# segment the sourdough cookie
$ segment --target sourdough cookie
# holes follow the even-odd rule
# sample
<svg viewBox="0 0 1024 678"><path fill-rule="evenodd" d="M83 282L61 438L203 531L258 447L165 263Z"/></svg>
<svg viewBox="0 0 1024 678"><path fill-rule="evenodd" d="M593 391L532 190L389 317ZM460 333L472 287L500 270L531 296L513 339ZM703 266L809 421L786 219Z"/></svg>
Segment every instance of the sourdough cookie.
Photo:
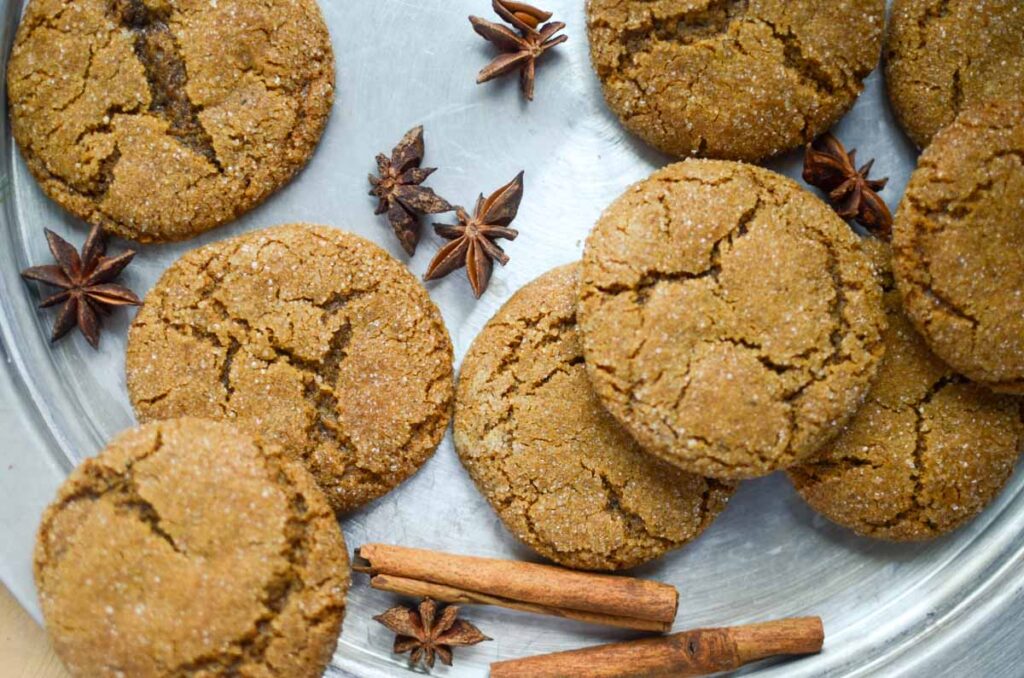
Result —
<svg viewBox="0 0 1024 678"><path fill-rule="evenodd" d="M809 463L790 468L787 473L800 494L816 511L864 536L900 541L931 539L955 529L977 515L997 496L1008 480L1024 443L1024 400L1006 395L1000 396L957 375L931 352L905 315L889 269L889 247L875 240L869 244L885 280L885 305L889 323L884 338L886 353L877 379L865 403L842 434Z"/></svg>
<svg viewBox="0 0 1024 678"><path fill-rule="evenodd" d="M644 448L687 471L713 477L740 478L763 475L806 459L837 433L863 401L882 355L881 333L884 323L880 288L857 237L830 208L789 179L761 168L733 162L689 160L663 169L628 190L603 214L587 242L583 260L579 313L588 373L601 400Z"/></svg>
<svg viewBox="0 0 1024 678"><path fill-rule="evenodd" d="M456 402L455 441L460 458L477 485L511 531L540 554L566 567L594 570L618 570L642 564L694 539L719 515L734 490L734 485L687 474L645 453L602 407L586 376L576 322L578 263L550 271L516 293L479 334L462 365Z"/></svg>
<svg viewBox="0 0 1024 678"><path fill-rule="evenodd" d="M880 53L884 23L885 0L846 0L842 2L819 2L811 0L588 0L587 13L592 63L602 83L608 105L630 131L664 152L681 157L694 155L717 158L756 161L805 143L829 128L848 110L863 89L862 81L876 66Z"/></svg>
<svg viewBox="0 0 1024 678"><path fill-rule="evenodd" d="M886 80L890 99L898 119L912 140L921 148L927 146L938 131L953 122L959 111L990 98L1001 98L1013 93L1024 92L1024 4L1019 0L893 0L886 49Z"/></svg>
<svg viewBox="0 0 1024 678"><path fill-rule="evenodd" d="M1024 394L1024 177L1024 100L987 103L964 112L955 123L941 131L920 158L896 216L893 239L895 275L909 315L934 352L961 374L1003 392Z"/></svg>
<svg viewBox="0 0 1024 678"><path fill-rule="evenodd" d="M46 626L56 651L72 675L91 678L132 676L139 678L175 675L298 677L320 676L330 660L340 631L349 581L347 550L334 515L312 477L278 448L261 443L229 425L195 418L150 424L121 434L97 457L86 461L70 475L42 519L35 551L35 578Z"/></svg>
<svg viewBox="0 0 1024 678"><path fill-rule="evenodd" d="M75 215L114 234L141 242L181 240L228 222L253 207L286 182L308 161L323 131L333 101L334 65L329 36L316 0L30 0L17 33L7 72L12 130L28 166L48 196Z"/></svg>
<svg viewBox="0 0 1024 678"><path fill-rule="evenodd" d="M307 466L337 511L348 511L386 493L415 472L432 455L448 426L453 396L452 347L440 313L418 281L400 263L372 243L352 234L321 226L289 225L251 233L194 250L172 265L149 294L130 331L127 353L127 386L137 414L144 421L188 415L233 421L283 448Z"/></svg>

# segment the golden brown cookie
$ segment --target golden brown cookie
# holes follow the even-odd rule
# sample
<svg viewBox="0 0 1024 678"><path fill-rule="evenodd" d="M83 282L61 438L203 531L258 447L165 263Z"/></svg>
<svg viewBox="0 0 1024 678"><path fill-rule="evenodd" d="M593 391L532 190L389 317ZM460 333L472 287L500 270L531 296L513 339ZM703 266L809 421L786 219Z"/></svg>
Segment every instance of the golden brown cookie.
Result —
<svg viewBox="0 0 1024 678"><path fill-rule="evenodd" d="M884 323L880 289L857 237L830 208L789 179L761 168L733 162L690 160L667 167L629 189L603 214L585 245L579 311L587 368L599 398L644 448L687 471L713 477L740 478L763 475L806 459L837 433L863 401L882 355L881 334Z"/></svg>
<svg viewBox="0 0 1024 678"><path fill-rule="evenodd" d="M934 352L961 374L1001 392L1024 394L1024 184L1024 100L987 103L964 112L954 124L941 131L920 158L895 218L893 241L895 275L909 315Z"/></svg>
<svg viewBox="0 0 1024 678"><path fill-rule="evenodd" d="M127 353L127 386L137 414L144 421L188 415L231 420L282 447L308 467L337 511L349 511L386 493L415 472L432 455L448 426L453 396L452 347L440 313L418 281L401 264L377 246L352 234L322 226L288 225L255 232L193 250L171 266L149 294L130 331Z"/></svg>
<svg viewBox="0 0 1024 678"><path fill-rule="evenodd" d="M898 119L912 140L920 147L926 147L938 131L952 122L961 110L984 100L1024 92L1024 4L1019 0L893 0L886 46L886 78L889 96Z"/></svg>
<svg viewBox="0 0 1024 678"><path fill-rule="evenodd" d="M847 0L843 2L819 2L811 0L588 0L587 13L592 63L601 81L607 103L629 130L668 154L756 161L797 146L830 128L848 110L863 89L862 81L875 67L879 58L884 22L885 0Z"/></svg>
<svg viewBox="0 0 1024 678"><path fill-rule="evenodd" d="M340 631L349 581L349 567L345 543L329 505L308 473L274 446L267 446L229 425L195 418L150 424L118 435L98 457L86 461L69 476L43 517L36 544L35 579L48 632L59 655L73 676L139 678L175 675L297 677L320 676L331 658Z"/></svg>
<svg viewBox="0 0 1024 678"><path fill-rule="evenodd" d="M898 541L926 540L956 529L979 513L1000 493L1010 476L1024 442L1023 400L1009 396L999 396L960 377L931 352L905 316L889 270L889 248L874 240L869 245L886 280L885 302L889 323L884 339L886 351L879 374L866 402L843 433L811 462L788 469L789 476L798 491L818 513L865 536Z"/></svg>
<svg viewBox="0 0 1024 678"><path fill-rule="evenodd" d="M144 242L181 240L228 222L256 205L287 181L308 161L323 131L333 100L334 64L328 32L315 0L31 0L18 29L7 72L12 130L28 166L48 196L75 215L120 236Z"/></svg>
<svg viewBox="0 0 1024 678"><path fill-rule="evenodd" d="M455 441L460 458L479 488L507 526L520 539L546 557L567 567L595 570L618 570L642 564L694 539L716 518L735 489L734 485L687 474L645 453L602 407L586 376L576 322L579 265L573 264L552 270L518 291L477 336L462 365L456 402Z"/></svg>

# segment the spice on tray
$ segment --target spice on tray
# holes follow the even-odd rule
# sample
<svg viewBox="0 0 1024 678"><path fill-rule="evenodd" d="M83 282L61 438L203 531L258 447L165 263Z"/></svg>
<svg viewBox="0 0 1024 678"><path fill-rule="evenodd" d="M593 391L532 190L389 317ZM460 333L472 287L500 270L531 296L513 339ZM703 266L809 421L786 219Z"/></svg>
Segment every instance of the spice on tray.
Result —
<svg viewBox="0 0 1024 678"><path fill-rule="evenodd" d="M491 605L533 613L555 616L591 623L642 630L663 632L669 630L676 615L679 594L675 588L662 583L627 577L580 572L549 565L467 556L382 544L367 544L356 550L353 569L371 575L371 586L383 590L453 602Z"/></svg>
<svg viewBox="0 0 1024 678"><path fill-rule="evenodd" d="M878 194L888 184L888 178L878 179L868 179L874 163L873 159L858 169L855 164L856 150L847 152L842 143L830 133L825 133L806 147L803 176L806 182L828 192L830 203L839 215L846 219L853 219L880 237L888 238L891 233L893 218L888 207Z"/></svg>
<svg viewBox="0 0 1024 678"><path fill-rule="evenodd" d="M396 654L410 653L410 665L421 663L429 669L434 667L436 655L446 665L451 666L453 662L453 647L474 645L491 639L472 624L458 618L459 607L452 605L446 606L438 617L438 607L435 601L428 598L422 601L416 610L401 606L394 607L373 618L396 634L393 650Z"/></svg>
<svg viewBox="0 0 1024 678"><path fill-rule="evenodd" d="M475 296L479 298L486 289L492 273L494 259L505 266L510 259L494 241L499 238L514 240L518 235L518 231L508 227L517 214L524 190L523 179L525 173L521 172L511 181L486 198L480 194L473 217L469 215L463 207L455 207L459 225L434 224L434 228L437 233L450 241L439 250L426 271L425 280L439 279L465 266L467 275Z"/></svg>
<svg viewBox="0 0 1024 678"><path fill-rule="evenodd" d="M550 49L566 41L569 36L557 35L566 25L561 22L540 23L551 19L551 13L524 3L505 0L492 0L492 7L497 14L514 27L514 31L503 25L491 22L475 16L468 17L476 32L496 46L502 53L478 73L477 84L483 83L516 70L520 71L522 91L528 100L533 100L537 59Z"/></svg>
<svg viewBox="0 0 1024 678"><path fill-rule="evenodd" d="M568 676L579 678L623 678L635 676L697 676L735 670L749 663L770 657L784 655L806 655L820 652L824 642L824 631L820 617L808 617L782 620L736 627L699 629L660 637L492 663L490 673L491 678L550 678Z"/></svg>
<svg viewBox="0 0 1024 678"><path fill-rule="evenodd" d="M135 252L130 249L115 257L105 257L106 241L100 228L93 225L80 253L68 242L48 229L44 229L50 250L58 264L31 267L21 272L23 278L40 282L59 288L60 291L44 299L40 304L41 308L63 304L52 329L51 341L57 341L76 326L94 348L98 348L101 329L101 314L109 313L114 307L141 304L139 297L128 288L113 282L134 258Z"/></svg>
<svg viewBox="0 0 1024 678"><path fill-rule="evenodd" d="M384 154L377 155L378 176L368 175L372 188L369 194L379 199L375 214L386 214L391 225L403 248L410 256L414 255L420 236L420 214L436 214L451 211L453 207L431 189L421 185L437 168L421 168L425 151L423 127L417 126L408 132L393 150L390 157Z"/></svg>

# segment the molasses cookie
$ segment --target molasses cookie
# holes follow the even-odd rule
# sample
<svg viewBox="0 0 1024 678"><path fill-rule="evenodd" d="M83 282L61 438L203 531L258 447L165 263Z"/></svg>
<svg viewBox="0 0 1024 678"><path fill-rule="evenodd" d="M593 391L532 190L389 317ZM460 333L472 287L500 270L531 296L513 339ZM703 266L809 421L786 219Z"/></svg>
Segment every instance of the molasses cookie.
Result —
<svg viewBox="0 0 1024 678"><path fill-rule="evenodd" d="M149 294L130 331L127 352L127 386L137 414L144 421L188 415L233 421L283 448L307 466L337 511L348 511L386 493L415 472L432 455L448 426L453 392L452 347L440 313L418 281L401 264L377 246L353 234L321 226L289 225L255 232L193 250L172 265Z"/></svg>
<svg viewBox="0 0 1024 678"><path fill-rule="evenodd" d="M806 459L837 433L862 403L882 356L881 334L884 323L880 288L856 235L830 208L789 179L761 168L733 162L688 160L665 168L629 189L604 213L587 241L583 260L579 315L588 372L599 398L644 448L687 471L713 477L740 478L763 475Z"/></svg>
<svg viewBox="0 0 1024 678"><path fill-rule="evenodd" d="M632 567L653 559L694 539L719 515L735 486L685 473L645 453L602 407L586 376L576 322L578 267L577 263L550 271L516 293L483 329L463 362L456 403L455 444L463 463L482 492L513 534L544 556L565 566L582 569L614 570Z"/></svg>
<svg viewBox="0 0 1024 678"><path fill-rule="evenodd" d="M114 234L141 242L181 240L225 223L254 207L288 180L308 161L323 131L333 101L334 57L326 27L315 0L220 0L200 3L181 0L31 0L19 27L7 71L12 130L28 166L48 196L75 215Z"/></svg>
<svg viewBox="0 0 1024 678"><path fill-rule="evenodd" d="M880 372L864 406L856 414L845 431L810 463L790 468L787 473L798 491L816 511L864 536L900 541L930 539L955 529L982 511L1007 483L1024 441L1021 399L993 393L960 377L931 352L905 316L889 270L889 248L875 241L870 245L886 277L885 302L889 324L883 339L886 349Z"/></svg>
<svg viewBox="0 0 1024 678"><path fill-rule="evenodd" d="M86 461L70 475L42 519L35 551L35 578L46 626L56 650L72 675L86 677L154 677L171 675L305 677L321 676L333 652L341 626L349 580L346 546L329 505L308 472L274 446L267 446L229 425L191 418L151 424L121 434L97 457Z"/></svg>
<svg viewBox="0 0 1024 678"><path fill-rule="evenodd" d="M934 352L955 370L973 380L1003 392L1024 394L1024 141L1024 100L989 102L963 112L953 124L941 131L921 156L896 216L893 239L895 275L909 315Z"/></svg>
<svg viewBox="0 0 1024 678"><path fill-rule="evenodd" d="M1024 91L1024 4L1019 0L894 0L887 37L886 79L889 95L898 119L912 140L920 147L926 147L938 131L952 122L961 110L989 98L999 98Z"/></svg>
<svg viewBox="0 0 1024 678"><path fill-rule="evenodd" d="M681 157L696 156L755 161L803 144L831 127L848 110L863 89L862 81L875 67L879 59L884 23L885 0L848 0L840 3L797 0L588 0L587 13L592 63L602 83L607 103L628 129L662 151Z"/></svg>

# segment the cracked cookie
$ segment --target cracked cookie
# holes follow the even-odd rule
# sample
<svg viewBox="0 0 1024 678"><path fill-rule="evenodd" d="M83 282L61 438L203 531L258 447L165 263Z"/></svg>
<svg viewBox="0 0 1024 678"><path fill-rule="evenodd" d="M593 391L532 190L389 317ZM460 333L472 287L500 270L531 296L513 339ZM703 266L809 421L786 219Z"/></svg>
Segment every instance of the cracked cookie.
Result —
<svg viewBox="0 0 1024 678"><path fill-rule="evenodd" d="M863 89L862 81L875 67L879 59L884 22L885 0L849 0L842 2L817 2L810 0L587 0L587 15L592 63L602 83L607 104L629 130L662 151L679 157L696 156L755 161L804 144L830 127L848 110Z"/></svg>
<svg viewBox="0 0 1024 678"><path fill-rule="evenodd" d="M1001 98L1010 93L1024 91L1024 4L1019 0L893 0L886 47L886 81L890 99L897 117L905 131L919 147L926 147L938 131L952 122L962 109L990 98Z"/></svg>
<svg viewBox="0 0 1024 678"><path fill-rule="evenodd" d="M194 418L150 424L118 435L96 458L87 460L71 474L42 518L35 550L35 579L47 628L56 651L72 675L90 677L197 675L212 676L256 675L269 677L320 676L331 658L340 632L350 578L345 542L330 507L308 473L276 447L263 445L229 425Z"/></svg>
<svg viewBox="0 0 1024 678"><path fill-rule="evenodd" d="M687 474L645 453L601 406L586 376L576 322L578 264L552 270L518 291L483 329L467 354L460 373L454 431L457 452L479 489L513 534L542 555L562 565L578 569L613 570L635 567L697 538L725 507L735 485Z"/></svg>
<svg viewBox="0 0 1024 678"><path fill-rule="evenodd" d="M720 161L690 160L667 167L627 190L601 217L586 243L582 271L579 314L588 374L602 402L646 450L690 472L720 479L761 476L807 458L838 433L862 402L880 363L884 322L880 288L857 237L829 207L787 178L756 166Z"/></svg>
<svg viewBox="0 0 1024 678"><path fill-rule="evenodd" d="M891 277L888 246L874 240L868 245L885 279L885 303L889 324L883 339L886 349L879 375L865 403L842 434L809 463L790 468L787 473L797 490L816 511L864 536L899 541L928 540L959 527L980 513L1000 492L1008 480L1024 443L1023 400L1010 396L1000 396L962 378L932 353L902 311L902 303Z"/></svg>
<svg viewBox="0 0 1024 678"><path fill-rule="evenodd" d="M968 110L938 134L920 158L897 213L893 231L894 270L909 315L934 352L958 372L997 391L1024 394L1024 221L1021 216L1024 201L1024 99L1013 101L991 101Z"/></svg>
<svg viewBox="0 0 1024 678"><path fill-rule="evenodd" d="M287 181L308 161L323 131L333 100L334 65L329 36L315 0L223 0L199 3L180 0L31 0L18 30L7 73L12 129L27 165L47 195L75 215L114 234L141 242L182 240L225 223L254 207Z"/></svg>
<svg viewBox="0 0 1024 678"><path fill-rule="evenodd" d="M415 472L432 455L448 426L453 396L452 347L440 313L418 281L401 264L377 246L353 234L326 227L295 224L258 231L193 250L172 265L148 295L130 330L127 351L127 386L134 408L142 421L188 415L231 420L282 447L306 465L338 512L350 511L386 493Z"/></svg>

